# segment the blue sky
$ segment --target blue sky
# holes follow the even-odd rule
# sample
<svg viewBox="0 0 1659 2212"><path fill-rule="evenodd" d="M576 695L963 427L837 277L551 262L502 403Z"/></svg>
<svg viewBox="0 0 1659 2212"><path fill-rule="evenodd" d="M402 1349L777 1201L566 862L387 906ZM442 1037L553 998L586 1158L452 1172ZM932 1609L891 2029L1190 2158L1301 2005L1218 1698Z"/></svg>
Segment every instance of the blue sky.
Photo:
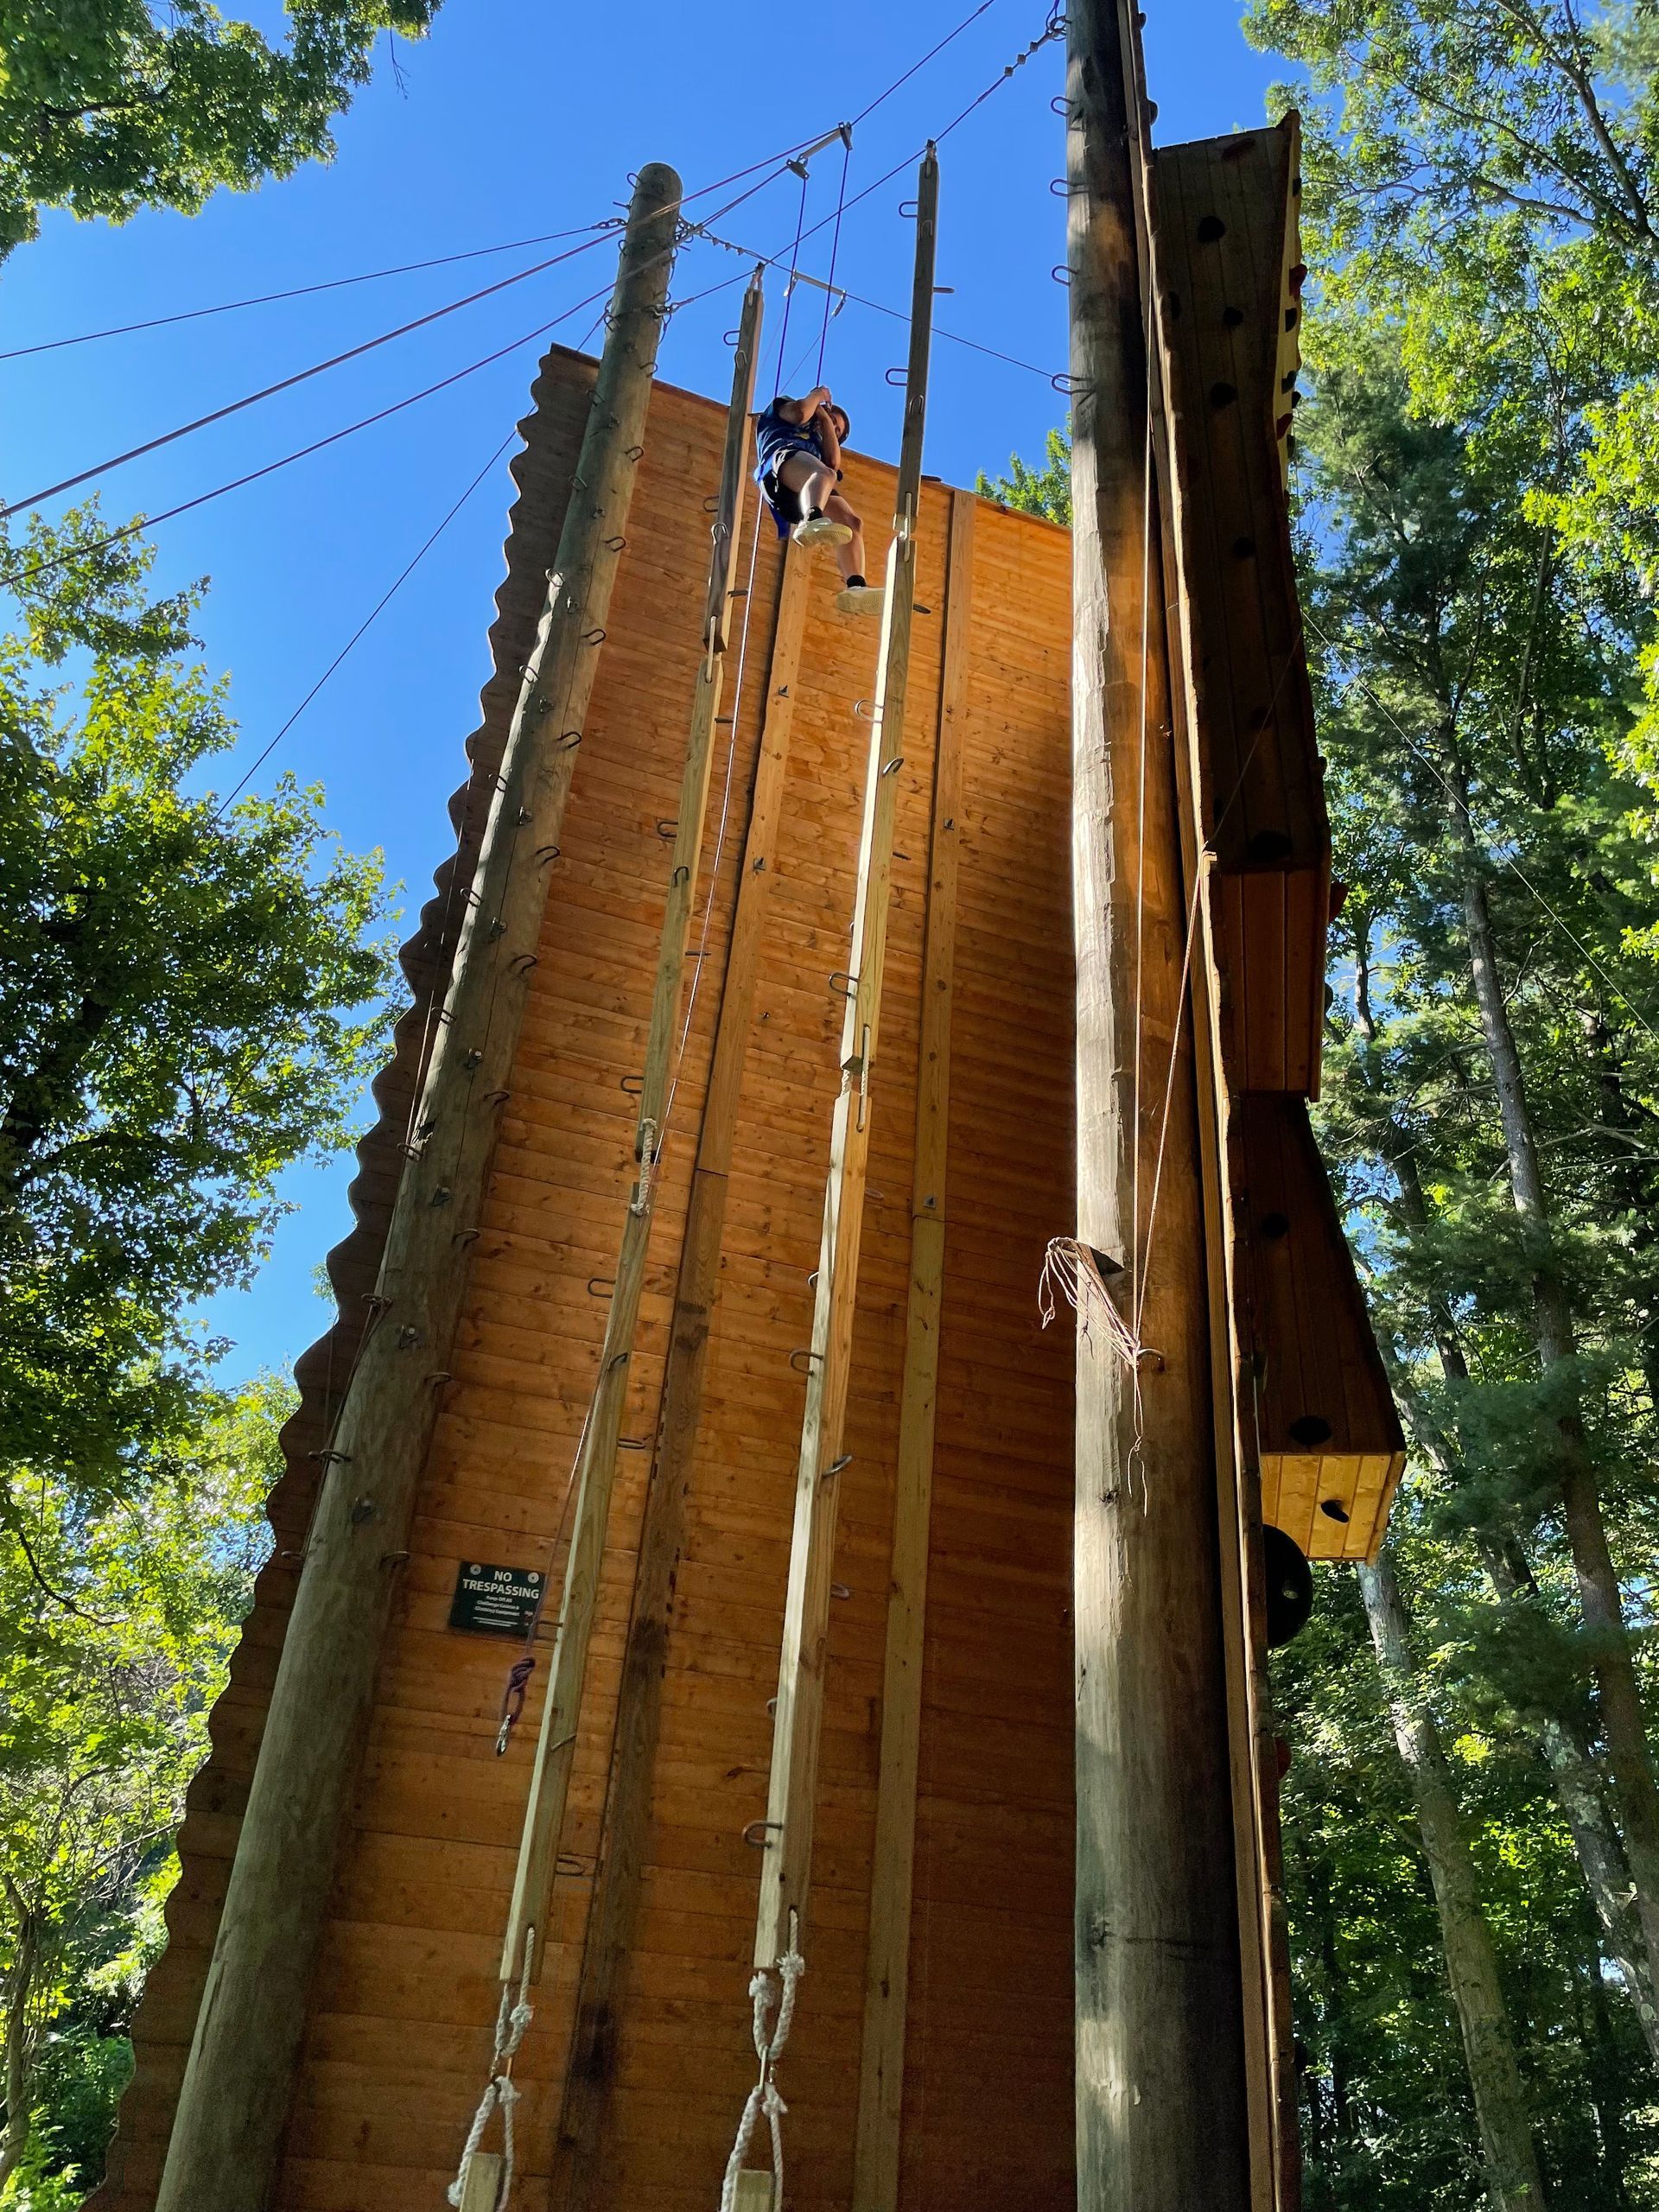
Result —
<svg viewBox="0 0 1659 2212"><path fill-rule="evenodd" d="M849 0L820 21L738 0L716 11L644 0L627 15L531 0L447 0L429 40L399 50L338 126L338 159L250 194L220 194L197 219L151 213L118 228L52 216L0 273L0 344L7 348L589 224L626 201L628 172L652 157L673 162L690 191L855 114L961 19L967 0ZM513 426L543 340L310 459L156 528L159 584L213 579L200 624L209 667L229 671L243 744L222 785L239 777ZM285 770L327 787L327 819L350 848L382 848L408 928L449 839L446 807L476 715L511 486L504 455L390 607L283 741L255 787ZM559 250L502 254L0 364L0 483L14 499ZM1050 46L1019 71L941 147L940 325L1046 369L1064 366L1063 203L1048 188L1063 167L1060 50ZM609 281L609 243L111 474L101 486L111 518L158 512L340 428L515 340ZM1212 134L1258 122L1272 68L1241 36L1236 0L1147 0L1148 72L1163 141ZM228 1372L287 1363L320 1330L314 1268L348 1225L346 1162L289 1175L290 1212L254 1288L215 1300L208 1319L234 1342ZM957 483L1039 448L1063 406L1043 376L944 342L933 357L926 466ZM999 0L858 130L850 169L854 194L941 130L1043 27L1042 0ZM887 455L896 450L899 401L882 372L905 357L902 325L851 304L831 324L825 373L854 416L855 446ZM912 231L897 212L906 181L896 178L848 214L836 273L852 291L898 307L907 302ZM724 394L737 284L673 319L659 372L674 383ZM787 252L800 188L785 179L738 208L721 229L747 246ZM674 288L684 298L746 266L701 244L682 253ZM834 212L840 149L813 162L807 222ZM818 295L798 293L785 365L816 352ZM225 6L271 27L274 6ZM591 308L555 334L581 343ZM802 257L823 274L827 229Z"/></svg>

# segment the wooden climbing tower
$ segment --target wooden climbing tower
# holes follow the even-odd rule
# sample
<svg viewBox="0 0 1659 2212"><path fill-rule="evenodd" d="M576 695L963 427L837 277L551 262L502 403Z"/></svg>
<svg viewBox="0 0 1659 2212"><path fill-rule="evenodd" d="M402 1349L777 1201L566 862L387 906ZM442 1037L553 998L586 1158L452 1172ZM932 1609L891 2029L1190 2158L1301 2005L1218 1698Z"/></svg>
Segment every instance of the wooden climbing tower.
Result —
<svg viewBox="0 0 1659 2212"><path fill-rule="evenodd" d="M671 170L639 173L603 359L549 353L526 420L483 716L452 811L458 843L404 957L412 991L331 1271L340 1319L303 1362L267 1567L195 1787L100 2212L366 2212L372 2207L693 2212L777 2204L842 2211L1295 2209L1299 2190L1262 1592L1264 1516L1317 1559L1375 1551L1402 1446L1306 1113L1318 1081L1329 851L1289 556L1283 473L1300 309L1295 126L1151 154L1135 26L1116 6L1072 0L1067 94L1077 521L1071 533L923 474L938 164L922 164L903 453L848 466L887 571L880 626L837 613L825 563L774 537L746 481L763 296L750 285L727 397L703 399L653 378L681 187Z"/></svg>

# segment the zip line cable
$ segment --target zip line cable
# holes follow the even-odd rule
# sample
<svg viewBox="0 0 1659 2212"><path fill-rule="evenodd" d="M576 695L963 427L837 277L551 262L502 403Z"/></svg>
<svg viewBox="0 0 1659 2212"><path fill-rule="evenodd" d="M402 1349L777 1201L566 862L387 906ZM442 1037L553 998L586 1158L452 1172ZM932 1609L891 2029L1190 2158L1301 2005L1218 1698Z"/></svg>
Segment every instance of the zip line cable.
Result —
<svg viewBox="0 0 1659 2212"><path fill-rule="evenodd" d="M849 125L843 136L843 161L833 232L823 317L818 346L815 384L821 384L834 296L834 285L846 197L852 143L852 126ZM987 0L987 4L994 4L994 0Z"/></svg>
<svg viewBox="0 0 1659 2212"><path fill-rule="evenodd" d="M245 486L355 434L451 385L541 337L596 302L609 301L615 282L611 280L548 321L463 368L341 429L245 474L154 515L143 517L100 537L82 542L47 560L0 574L0 588L13 588L34 576L60 567L69 560L102 550ZM728 205L734 207L772 181L779 171ZM658 262L678 250L677 241L654 258ZM0 508L0 518L13 511Z"/></svg>
<svg viewBox="0 0 1659 2212"><path fill-rule="evenodd" d="M849 200L846 197L847 162L850 157L850 144L843 139L846 149L841 192L834 214L797 232L787 264L781 254L767 254L716 235L706 222L689 226L693 236L739 255L748 262L788 271L784 325L779 336L779 389L784 378L783 342L787 332L789 301L801 276L798 265L801 245L825 228L833 226L830 278L834 279L843 214L911 166L925 148L908 156ZM1065 19L1059 4L1050 7L1043 32L1024 48L1000 74L930 141L936 146L963 123L1039 50L1065 35ZM935 326L933 335L1041 378L1058 389L1055 373L999 349ZM910 319L907 313L854 294L831 282L827 284L823 331L819 347L817 380L821 382L829 322L833 312L833 295L838 291L842 300L906 324ZM938 52L995 1L986 0L931 52ZM688 306L741 280L734 276L679 304ZM880 103L879 99L847 125L849 132ZM809 277L805 281L817 284L823 280ZM805 181L803 177L803 214Z"/></svg>
<svg viewBox="0 0 1659 2212"><path fill-rule="evenodd" d="M991 82L949 123L849 200L832 216L827 216L803 232L803 240L812 237L921 160L929 144L938 147L1039 52L1066 34L1063 0L1052 0L1043 31L1027 43ZM694 232L703 226L692 224Z"/></svg>
<svg viewBox="0 0 1659 2212"><path fill-rule="evenodd" d="M620 226L623 218L609 217L588 225L308 284L282 290L0 351L0 361L15 359L269 304L272 304L512 251L517 251Z"/></svg>
<svg viewBox="0 0 1659 2212"><path fill-rule="evenodd" d="M517 435L516 429L504 438L338 652L295 707L241 778L219 804L215 818L219 818L241 793L359 644L506 452Z"/></svg>
<svg viewBox="0 0 1659 2212"><path fill-rule="evenodd" d="M597 233L585 244L531 266L380 334L46 487L0 507L2 519L100 476L347 362L590 250L604 233Z"/></svg>
<svg viewBox="0 0 1659 2212"><path fill-rule="evenodd" d="M0 588L13 588L34 576L62 566L66 562L88 553L102 550L161 522L172 519L224 495L260 480L292 463L336 443L444 389L511 353L546 334L587 307L608 296L613 287L608 284L518 339L445 378L356 422L277 459L153 516L148 516L96 539L84 542L48 559L26 567L0 574ZM1065 21L1058 4L1051 8L1044 30L1021 50L997 77L927 143L937 144L958 128L1028 60L1045 46L1064 35ZM846 210L868 197L919 158L919 153L907 156L852 198L838 205L836 213L799 232L797 245L834 223L837 223ZM760 185L753 186L709 218L710 222L718 221L734 207L777 180L782 170L778 168ZM721 182L736 181L769 165L762 160L734 174ZM696 195L685 195L675 205L683 206L689 198L706 196L709 192L721 188L718 185L701 188ZM704 235L703 226L690 223L684 227L690 236ZM3 518L28 502L18 502L0 509L0 518ZM572 257L567 255L552 257L543 267ZM753 257L770 260L777 266L775 257ZM534 270L518 272L519 277L537 272ZM84 480L84 476L67 480L73 484ZM206 422L219 419L219 416L202 418ZM140 448L134 451L149 451L153 448ZM577 252L588 250L584 247L573 250ZM486 289L501 289L501 284ZM976 341L962 340L971 346ZM179 432L168 435L175 437L184 433ZM592 244L603 233L596 233ZM470 296L484 297L483 292ZM725 287L716 286L709 289L718 290ZM463 302L453 303L457 306L467 303ZM1033 365L1016 364L1029 368ZM897 312L880 308L880 312ZM37 498L49 496L41 493ZM975 348L988 352L993 349ZM155 442L166 443L166 439Z"/></svg>
<svg viewBox="0 0 1659 2212"><path fill-rule="evenodd" d="M613 216L591 224L300 286L285 289L0 351L0 361L19 359L53 351L302 297L583 235L587 232L620 227L621 218ZM980 0L982 3L854 117L849 128L865 120L995 3L995 0ZM813 141L804 140L682 198L681 207L736 181L773 162L798 154Z"/></svg>
<svg viewBox="0 0 1659 2212"><path fill-rule="evenodd" d="M852 118L850 127L855 128L874 112L940 53L949 46L995 4L996 0L982 0L980 3L949 33L875 99Z"/></svg>
<svg viewBox="0 0 1659 2212"><path fill-rule="evenodd" d="M602 294L594 293L529 333L436 382L298 449L155 515L143 517L102 537L80 543L52 557L20 569L0 574L0 587L11 588L84 555L98 552L269 475L378 423L518 351L594 303Z"/></svg>
<svg viewBox="0 0 1659 2212"><path fill-rule="evenodd" d="M297 298L433 268L621 227L623 217L605 217L591 224L316 283L270 294L224 302L0 352L0 362L115 337L136 334L181 322ZM755 169L786 160L813 142L801 141L681 198L678 208L753 174Z"/></svg>

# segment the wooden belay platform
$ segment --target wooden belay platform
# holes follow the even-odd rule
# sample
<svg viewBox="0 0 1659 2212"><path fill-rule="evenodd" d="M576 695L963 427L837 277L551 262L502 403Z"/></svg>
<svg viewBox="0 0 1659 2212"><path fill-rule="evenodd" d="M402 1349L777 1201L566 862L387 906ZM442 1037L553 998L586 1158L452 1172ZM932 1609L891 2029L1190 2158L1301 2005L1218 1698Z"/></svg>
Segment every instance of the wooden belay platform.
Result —
<svg viewBox="0 0 1659 2212"><path fill-rule="evenodd" d="M1073 963L1070 927L1069 539L1059 529L929 481L925 489L874 1117L819 1764L815 1879L800 2011L781 2070L793 2206L850 2202L872 1882L884 1649L914 1215L944 1224L899 2202L943 2212L1073 2202L1072 1331L1043 1332L1036 1292L1046 1241L1073 1225ZM715 887L668 1136L555 1908L555 1942L518 2065L518 2204L714 2212L735 2120L754 2075L747 1984L868 731L877 626L839 615L830 565L783 548L764 523L735 721L716 745L702 883ZM443 2202L487 2074L498 1968L541 1697L548 1642L507 1755L494 1752L505 1678L518 1648L509 1633L458 1624L489 1569L562 1573L571 1473L634 1168L635 1103L709 559L706 501L718 479L724 407L660 385L558 853L466 1306L383 1659L372 1722L314 1987L276 2203L283 2212L415 2212ZM461 841L404 960L416 995L363 1149L355 1230L332 1257L342 1319L302 1363L276 1553L214 1718L213 1757L191 1793L168 1946L138 2018L138 2068L99 2203L107 2212L152 2205L334 1408L368 1308L432 1009L453 953L469 873L544 590L594 373L594 363L557 350L544 361L518 469L495 672L454 811ZM666 1622L636 1621L636 1662L660 1692L660 1723L639 1859L611 1859L604 1840L626 1646L690 1190L704 1116L732 1105L715 1302ZM854 460L848 485L883 543L893 472ZM608 1958L589 1901L602 1850L626 1947ZM717 1032L741 1044L741 1081L711 1107L709 1073ZM916 1177L918 1082L931 1132ZM598 1993L576 2037L578 1990Z"/></svg>

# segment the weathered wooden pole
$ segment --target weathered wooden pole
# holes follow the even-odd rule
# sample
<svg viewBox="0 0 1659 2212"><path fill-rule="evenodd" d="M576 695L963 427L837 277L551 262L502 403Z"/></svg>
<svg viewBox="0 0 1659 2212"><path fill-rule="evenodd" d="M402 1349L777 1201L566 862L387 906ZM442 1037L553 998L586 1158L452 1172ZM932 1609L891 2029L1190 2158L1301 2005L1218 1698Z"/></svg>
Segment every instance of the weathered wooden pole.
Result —
<svg viewBox="0 0 1659 2212"><path fill-rule="evenodd" d="M1077 1236L1121 1265L1115 1300L1150 1350L1136 1360L1120 1352L1102 1325L1078 1333L1075 1562L1077 1707L1077 2101L1078 2212L1247 2212L1249 2177L1204 1236L1186 962L1192 933L1182 880L1155 510L1149 512L1147 326L1138 251L1135 169L1147 129L1134 24L1117 0L1071 0L1068 10L1068 199L1074 504L1073 887L1077 981Z"/></svg>
<svg viewBox="0 0 1659 2212"><path fill-rule="evenodd" d="M543 918L549 877L596 668L639 461L675 239L681 184L672 168L652 163L640 172L628 219L606 344L536 645L505 749L407 1166L395 1202L371 1328L345 1396L306 1553L174 2126L156 2212L264 2212L272 2189L340 1828L351 1799L387 1618L437 1413Z"/></svg>
<svg viewBox="0 0 1659 2212"><path fill-rule="evenodd" d="M721 702L744 494L763 295L759 270L746 293L737 344L702 636L640 1089L635 1150L639 1170L624 1221L599 1368L575 1468L575 1503L547 1696L544 1702L499 1973L504 1986L512 1985L524 1971L528 1943L532 1976L539 1975L545 1950L548 1910L568 1796L652 1224L656 1176L679 1058L680 1012Z"/></svg>
<svg viewBox="0 0 1659 2212"><path fill-rule="evenodd" d="M644 1888L677 1581L683 1548L707 1374L711 1327L720 1294L722 1249L740 1097L772 891L813 556L785 540L766 697L696 1156L688 1200L653 1463L640 1529L633 1593L619 1697L615 1754L603 1847L586 1933L571 2063L567 2066L551 2203L556 2212L589 2212L602 2189L620 2017Z"/></svg>
<svg viewBox="0 0 1659 2212"><path fill-rule="evenodd" d="M895 1454L894 1506L881 1700L881 1732L854 2170L853 2212L895 2212L899 2202L918 1788L920 1768L927 1581L946 1237L950 1054L961 811L969 688L975 494L950 493L945 620L932 794L911 1209L912 1234L904 1364Z"/></svg>
<svg viewBox="0 0 1659 2212"><path fill-rule="evenodd" d="M878 1046L899 769L903 756L933 293L939 166L931 143L919 169L912 319L893 534L887 565L876 694L874 703L841 1057L842 1084L834 1110L784 1623L754 1956L757 1967L770 1968L802 1938L810 1882L836 1516L870 1138L871 1081Z"/></svg>

